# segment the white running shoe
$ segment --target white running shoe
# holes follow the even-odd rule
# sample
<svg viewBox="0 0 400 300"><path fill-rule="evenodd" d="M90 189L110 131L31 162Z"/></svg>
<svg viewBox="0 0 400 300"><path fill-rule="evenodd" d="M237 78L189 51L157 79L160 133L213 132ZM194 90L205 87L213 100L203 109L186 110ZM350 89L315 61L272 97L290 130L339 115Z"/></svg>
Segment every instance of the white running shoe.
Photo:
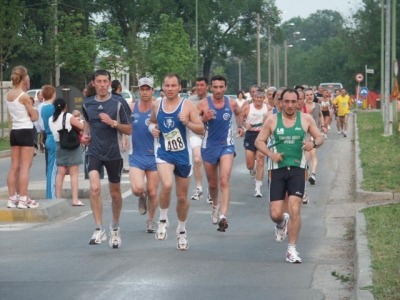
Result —
<svg viewBox="0 0 400 300"><path fill-rule="evenodd" d="M181 233L177 233L177 249L180 250L187 250L189 246L187 238L187 236L186 232L179 232Z"/></svg>
<svg viewBox="0 0 400 300"><path fill-rule="evenodd" d="M110 236L109 243L110 247L115 249L120 247L122 243L120 234L120 230L119 227L116 229L111 229L110 227Z"/></svg>
<svg viewBox="0 0 400 300"><path fill-rule="evenodd" d="M295 249L289 250L288 248L286 255L286 261L290 263L302 263L302 261L300 257L299 258L299 254Z"/></svg>
<svg viewBox="0 0 400 300"><path fill-rule="evenodd" d="M315 185L316 181L316 177L314 173L311 173L311 174L308 179L308 180L311 185Z"/></svg>
<svg viewBox="0 0 400 300"><path fill-rule="evenodd" d="M19 200L17 199L14 198L16 197L11 197L8 199L7 208L17 208L18 206L18 204Z"/></svg>
<svg viewBox="0 0 400 300"><path fill-rule="evenodd" d="M263 197L262 193L261 193L259 188L256 188L254 194L254 196L258 198L262 198Z"/></svg>
<svg viewBox="0 0 400 300"><path fill-rule="evenodd" d="M276 224L275 229L275 238L277 242L283 242L285 239L287 235L287 227L289 220L289 215L288 213L284 213L284 224L283 228L278 228Z"/></svg>
<svg viewBox="0 0 400 300"><path fill-rule="evenodd" d="M107 236L105 230L101 230L98 228L97 228L94 233L92 237L89 242L90 245L101 244L101 243L106 241L107 240Z"/></svg>
<svg viewBox="0 0 400 300"><path fill-rule="evenodd" d="M302 198L302 203L304 204L308 204L309 203L309 199L308 195L306 191L305 190Z"/></svg>
<svg viewBox="0 0 400 300"><path fill-rule="evenodd" d="M215 226L218 222L219 218L219 209L220 205L217 206L212 208L212 212L211 217L212 222Z"/></svg>
<svg viewBox="0 0 400 300"><path fill-rule="evenodd" d="M154 223L153 220L147 220L146 223L146 232L149 233L154 233L155 231L154 227Z"/></svg>
<svg viewBox="0 0 400 300"><path fill-rule="evenodd" d="M250 178L254 179L256 174L256 169L254 165L254 168L250 170L249 171Z"/></svg>
<svg viewBox="0 0 400 300"><path fill-rule="evenodd" d="M39 205L36 201L31 199L28 197L20 197L20 198L19 202L17 207L21 209L32 208L37 208ZM21 198L25 198L23 199L21 199Z"/></svg>
<svg viewBox="0 0 400 300"><path fill-rule="evenodd" d="M199 188L195 188L197 189L195 190L193 196L192 194L191 200L200 200L203 194L203 193Z"/></svg>
<svg viewBox="0 0 400 300"><path fill-rule="evenodd" d="M155 233L155 238L159 240L163 240L167 239L167 234L168 224L169 226L168 221L164 220L158 222L158 227Z"/></svg>
<svg viewBox="0 0 400 300"><path fill-rule="evenodd" d="M207 199L207 203L209 204L213 204L213 201L209 193L208 192Z"/></svg>
<svg viewBox="0 0 400 300"><path fill-rule="evenodd" d="M341 131L338 131L338 135L342 134L341 133Z"/></svg>

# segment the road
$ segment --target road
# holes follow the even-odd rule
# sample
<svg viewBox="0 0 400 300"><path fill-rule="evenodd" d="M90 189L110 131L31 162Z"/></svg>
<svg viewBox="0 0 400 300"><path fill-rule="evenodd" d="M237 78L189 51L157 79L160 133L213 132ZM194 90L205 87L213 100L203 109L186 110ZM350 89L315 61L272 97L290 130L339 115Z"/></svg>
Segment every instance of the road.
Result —
<svg viewBox="0 0 400 300"><path fill-rule="evenodd" d="M137 210L137 200L131 195L125 196L121 220L122 248L112 250L107 243L99 245L87 245L95 227L88 200L84 199L85 207L71 208L72 214L59 219L39 224L0 224L0 267L0 299L14 300L25 299L83 299L164 299L353 299L352 283L342 283L330 274L334 272L351 277L353 272L352 265L353 241L347 237L350 233L354 215L352 202L352 132L346 139L331 130L323 147L318 150L319 163L316 186L307 187L311 203L302 207L303 224L297 248L303 261L302 265L285 263L286 243L277 243L274 239L274 224L270 221L265 179L262 189L265 198L253 198L254 185L245 166L244 153L241 139L237 140L237 153L231 179L231 204L228 216L229 228L225 233L218 232L210 220L211 206L204 200L192 201L187 226L189 249L181 252L176 249L175 231L177 224L174 206L169 211L170 228L167 241L156 240L153 234L144 233L146 217L140 215ZM34 160L31 173L31 180L44 180L44 154L39 154ZM0 159L1 174L0 185L6 187L6 174L10 163L9 159ZM104 225L108 227L111 220L111 207L109 201L104 201Z"/></svg>

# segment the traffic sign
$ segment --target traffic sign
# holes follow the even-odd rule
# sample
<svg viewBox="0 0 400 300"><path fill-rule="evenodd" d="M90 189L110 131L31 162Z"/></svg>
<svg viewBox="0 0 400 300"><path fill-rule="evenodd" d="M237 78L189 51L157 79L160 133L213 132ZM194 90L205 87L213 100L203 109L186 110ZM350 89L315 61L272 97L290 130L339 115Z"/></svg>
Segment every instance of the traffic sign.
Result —
<svg viewBox="0 0 400 300"><path fill-rule="evenodd" d="M360 95L365 97L366 96L367 96L369 91L367 87L361 87L360 91Z"/></svg>
<svg viewBox="0 0 400 300"><path fill-rule="evenodd" d="M364 79L364 75L361 73L357 73L359 74L356 74L355 78L358 83L362 82Z"/></svg>

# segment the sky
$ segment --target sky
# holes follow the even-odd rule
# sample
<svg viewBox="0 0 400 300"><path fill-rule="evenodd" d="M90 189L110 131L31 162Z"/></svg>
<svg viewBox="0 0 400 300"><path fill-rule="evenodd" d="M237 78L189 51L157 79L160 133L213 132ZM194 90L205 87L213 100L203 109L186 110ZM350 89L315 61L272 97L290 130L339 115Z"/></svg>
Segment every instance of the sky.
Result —
<svg viewBox="0 0 400 300"><path fill-rule="evenodd" d="M285 11L282 16L283 22L288 20L294 17L300 16L302 18L307 18L310 14L314 13L318 10L328 9L338 11L345 18L351 16L350 10L355 11L359 9L361 5L361 0L275 0L276 5L280 11Z"/></svg>

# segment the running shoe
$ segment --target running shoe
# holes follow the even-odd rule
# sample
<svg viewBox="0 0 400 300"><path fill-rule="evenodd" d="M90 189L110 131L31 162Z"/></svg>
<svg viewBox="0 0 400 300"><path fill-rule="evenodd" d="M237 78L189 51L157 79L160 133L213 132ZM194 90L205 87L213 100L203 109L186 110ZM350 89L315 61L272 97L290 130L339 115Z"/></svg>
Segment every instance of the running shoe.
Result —
<svg viewBox="0 0 400 300"><path fill-rule="evenodd" d="M140 214L142 215L146 214L147 210L147 191L144 191L140 197L138 199L138 209Z"/></svg>
<svg viewBox="0 0 400 300"><path fill-rule="evenodd" d="M302 263L302 261L300 257L299 258L299 254L295 249L289 250L288 248L286 255L286 261L290 263Z"/></svg>
<svg viewBox="0 0 400 300"><path fill-rule="evenodd" d="M119 227L116 229L111 229L110 227L111 233L110 231L110 236L109 243L110 247L115 249L120 247L122 243L120 235L120 231Z"/></svg>
<svg viewBox="0 0 400 300"><path fill-rule="evenodd" d="M306 191L305 190L302 198L302 203L304 204L308 204L309 203L309 199L308 195Z"/></svg>
<svg viewBox="0 0 400 300"><path fill-rule="evenodd" d="M200 200L203 194L203 193L199 188L195 188L197 189L195 190L193 196L192 194L191 200Z"/></svg>
<svg viewBox="0 0 400 300"><path fill-rule="evenodd" d="M261 193L259 188L256 188L255 191L254 196L258 198L262 198L263 197L262 193Z"/></svg>
<svg viewBox="0 0 400 300"><path fill-rule="evenodd" d="M28 197L21 197L18 203L18 205L17 207L21 209L32 208L37 208L39 205L36 201L31 199ZM26 198L26 200L22 199L21 201L21 198Z"/></svg>
<svg viewBox="0 0 400 300"><path fill-rule="evenodd" d="M308 180L311 185L315 185L316 181L315 175L316 174L312 173L311 174L308 179Z"/></svg>
<svg viewBox="0 0 400 300"><path fill-rule="evenodd" d="M96 228L96 229L92 237L89 242L90 245L101 244L101 243L106 241L107 240L107 236L105 230L100 230L100 228Z"/></svg>
<svg viewBox="0 0 400 300"><path fill-rule="evenodd" d="M213 204L213 201L209 193L208 192L207 199L207 203L209 204Z"/></svg>
<svg viewBox="0 0 400 300"><path fill-rule="evenodd" d="M338 135L342 134L341 133L341 131L338 131Z"/></svg>
<svg viewBox="0 0 400 300"><path fill-rule="evenodd" d="M178 233L177 234L177 249L180 250L187 250L189 246L187 238L187 236L186 232L180 232Z"/></svg>
<svg viewBox="0 0 400 300"><path fill-rule="evenodd" d="M343 135L345 137L347 137L347 132L344 132Z"/></svg>
<svg viewBox="0 0 400 300"><path fill-rule="evenodd" d="M18 204L19 200L17 199L14 198L16 197L9 197L7 205L7 208L17 208L18 206Z"/></svg>
<svg viewBox="0 0 400 300"><path fill-rule="evenodd" d="M215 207L213 205L211 217L212 221L212 222L215 226L218 222L219 216L219 205Z"/></svg>
<svg viewBox="0 0 400 300"><path fill-rule="evenodd" d="M149 233L154 233L155 231L154 224L153 220L147 220L146 223L146 232Z"/></svg>
<svg viewBox="0 0 400 300"><path fill-rule="evenodd" d="M168 225L168 221L164 220L160 220L158 223L158 227L156 231L155 232L155 238L159 240L163 240L167 239L167 233Z"/></svg>
<svg viewBox="0 0 400 300"><path fill-rule="evenodd" d="M225 232L228 227L228 223L226 218L221 218L223 219L220 219L218 223L218 227L217 230L221 232Z"/></svg>
<svg viewBox="0 0 400 300"><path fill-rule="evenodd" d="M278 228L276 224L275 229L275 238L277 242L283 242L285 239L287 235L287 227L289 219L289 214L285 213L284 214L284 224L283 228Z"/></svg>

